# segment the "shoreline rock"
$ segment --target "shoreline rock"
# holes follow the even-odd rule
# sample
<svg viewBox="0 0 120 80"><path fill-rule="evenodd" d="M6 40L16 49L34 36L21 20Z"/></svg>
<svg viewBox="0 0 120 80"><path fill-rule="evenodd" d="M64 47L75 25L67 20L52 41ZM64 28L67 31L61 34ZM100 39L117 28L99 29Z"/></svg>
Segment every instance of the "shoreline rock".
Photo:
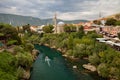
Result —
<svg viewBox="0 0 120 80"><path fill-rule="evenodd" d="M87 64L83 64L83 66L84 68L94 72L95 70L96 72L96 67L92 65L89 63Z"/></svg>
<svg viewBox="0 0 120 80"><path fill-rule="evenodd" d="M38 57L37 56L40 52L38 50L34 49L32 51L33 60L34 60Z"/></svg>

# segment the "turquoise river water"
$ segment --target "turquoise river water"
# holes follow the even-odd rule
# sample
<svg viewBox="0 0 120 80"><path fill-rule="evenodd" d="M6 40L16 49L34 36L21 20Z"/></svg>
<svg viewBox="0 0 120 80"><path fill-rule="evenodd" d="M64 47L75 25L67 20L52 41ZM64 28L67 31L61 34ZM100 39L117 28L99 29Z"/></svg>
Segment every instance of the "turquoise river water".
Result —
<svg viewBox="0 0 120 80"><path fill-rule="evenodd" d="M86 75L86 74L82 76L83 75L79 76L82 78L80 79L78 79L76 75L73 71L72 69L68 68L67 64L66 66L67 63L65 59L61 54L60 52L54 49L49 48L49 47L37 45L35 45L35 48L39 50L40 52L40 53L37 58L33 65L33 68L31 72L31 76L30 80L98 80L96 79L92 79L91 76L87 75L89 74ZM45 60L46 56L51 60L47 61Z"/></svg>

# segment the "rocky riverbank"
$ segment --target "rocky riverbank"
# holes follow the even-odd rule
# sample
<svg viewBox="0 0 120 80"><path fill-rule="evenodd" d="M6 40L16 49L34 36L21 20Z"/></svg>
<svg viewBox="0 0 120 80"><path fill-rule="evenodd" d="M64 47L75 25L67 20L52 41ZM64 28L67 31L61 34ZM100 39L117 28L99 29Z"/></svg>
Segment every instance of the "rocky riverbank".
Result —
<svg viewBox="0 0 120 80"><path fill-rule="evenodd" d="M96 71L96 67L92 65L89 63L87 64L83 64L83 66L84 68L89 70L92 71Z"/></svg>
<svg viewBox="0 0 120 80"><path fill-rule="evenodd" d="M33 59L33 60L37 60L36 59L40 52L38 50L34 49L33 48L31 55L32 53Z"/></svg>

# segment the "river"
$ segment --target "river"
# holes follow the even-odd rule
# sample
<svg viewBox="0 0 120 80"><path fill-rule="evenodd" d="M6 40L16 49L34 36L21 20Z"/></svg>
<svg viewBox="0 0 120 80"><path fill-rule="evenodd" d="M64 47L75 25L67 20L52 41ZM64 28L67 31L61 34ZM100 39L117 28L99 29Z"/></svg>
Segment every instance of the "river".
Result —
<svg viewBox="0 0 120 80"><path fill-rule="evenodd" d="M64 57L62 57L61 53L58 51L54 49L48 48L50 47L43 46L35 45L35 48L39 50L40 52L40 54L39 54L37 59L36 60L33 65L33 70L31 72L31 76L30 80L97 80L97 79L93 79L90 75L86 73L82 74L79 75L80 78L78 79L78 77L74 71L72 70L74 69L72 69L67 66L67 62ZM47 56L50 60L49 61L45 61L45 57ZM100 80L101 80L103 79L98 79Z"/></svg>

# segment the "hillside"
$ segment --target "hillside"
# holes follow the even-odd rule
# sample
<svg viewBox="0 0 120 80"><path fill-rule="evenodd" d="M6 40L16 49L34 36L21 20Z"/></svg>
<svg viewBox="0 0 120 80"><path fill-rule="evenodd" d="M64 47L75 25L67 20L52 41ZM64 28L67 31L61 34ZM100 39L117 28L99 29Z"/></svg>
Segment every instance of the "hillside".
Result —
<svg viewBox="0 0 120 80"><path fill-rule="evenodd" d="M102 18L97 19L100 20L104 18L105 19L113 18L117 20L120 20L120 13L115 13L117 14L111 14L113 15L106 16Z"/></svg>
<svg viewBox="0 0 120 80"><path fill-rule="evenodd" d="M115 18L120 17L120 13L116 13L118 14L114 14L106 17L107 18L114 18L117 19Z"/></svg>
<svg viewBox="0 0 120 80"><path fill-rule="evenodd" d="M41 25L49 23L49 24L53 24L53 19L41 19L29 16L24 16L18 15L8 14L0 13L0 23L7 23L15 26L19 26L27 24L36 25ZM66 23L74 23L85 22L88 20L74 20L68 21L64 20L66 21L58 19L57 22L62 21Z"/></svg>

